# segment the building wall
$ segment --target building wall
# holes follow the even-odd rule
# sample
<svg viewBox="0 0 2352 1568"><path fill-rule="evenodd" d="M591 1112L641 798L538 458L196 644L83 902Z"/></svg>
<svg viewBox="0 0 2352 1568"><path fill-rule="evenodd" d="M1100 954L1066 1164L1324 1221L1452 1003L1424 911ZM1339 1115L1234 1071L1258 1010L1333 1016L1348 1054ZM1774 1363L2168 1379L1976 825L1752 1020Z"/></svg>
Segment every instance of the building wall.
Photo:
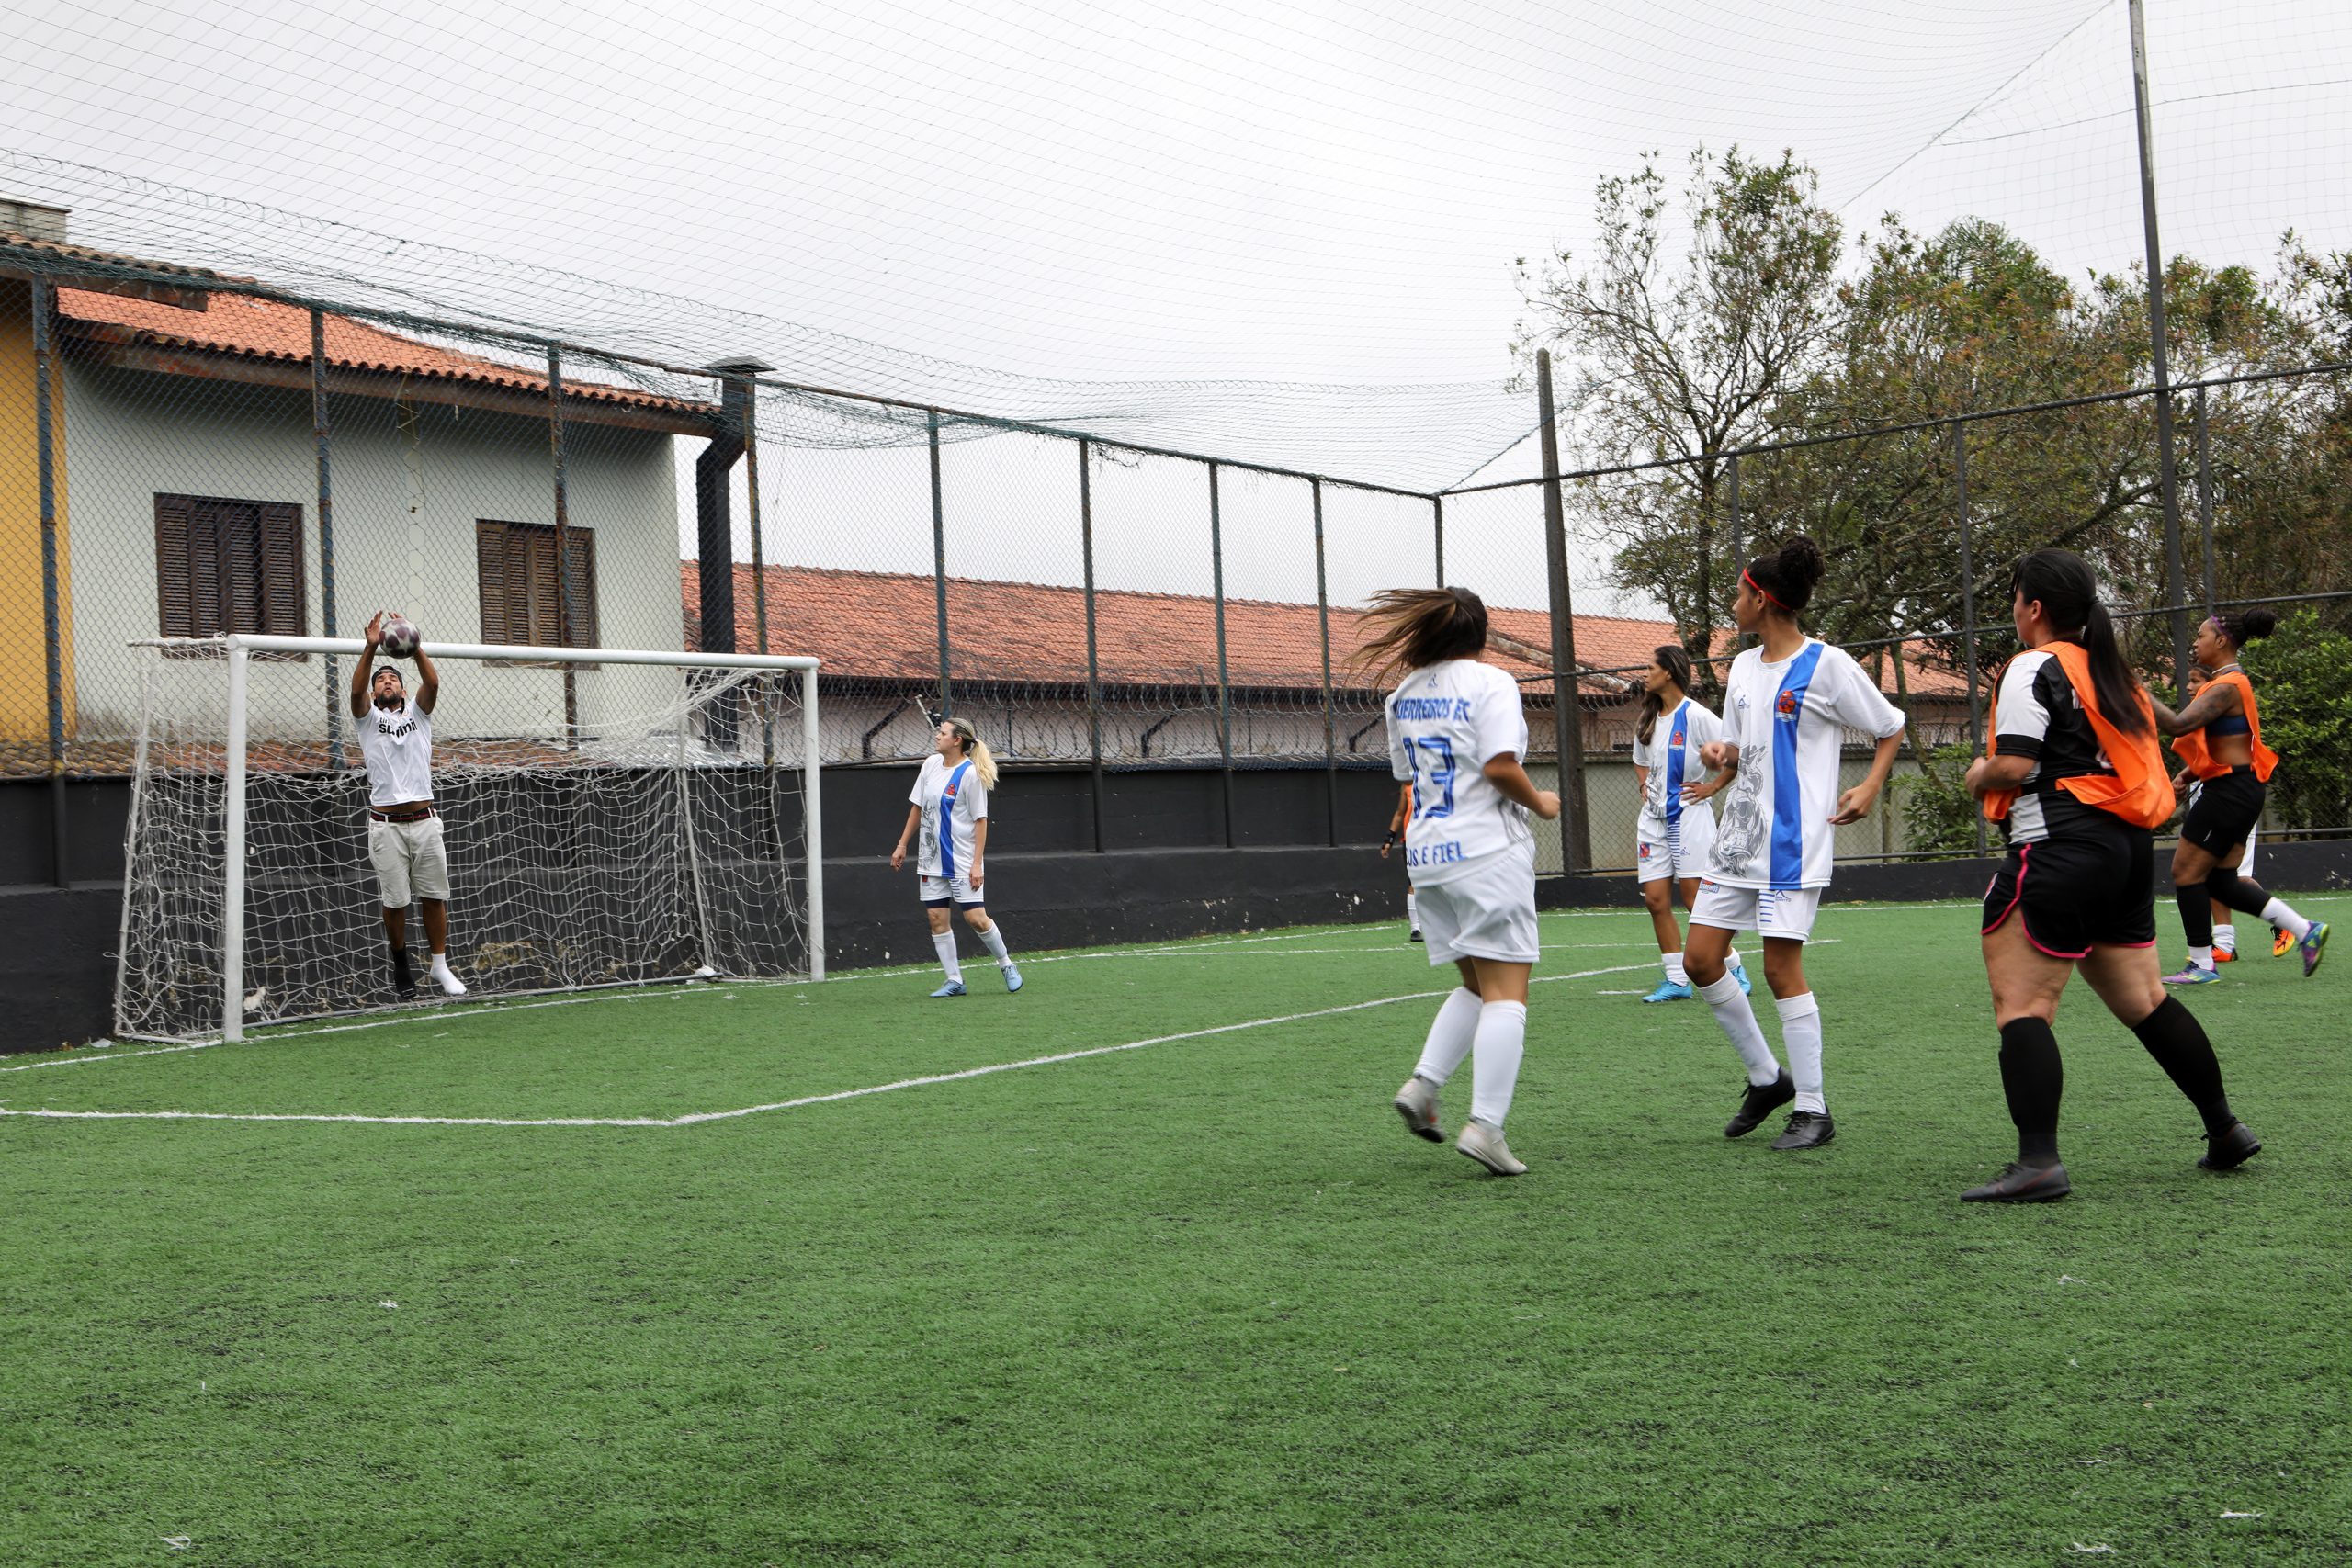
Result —
<svg viewBox="0 0 2352 1568"><path fill-rule="evenodd" d="M308 393L212 380L110 369L76 359L66 369L66 426L83 549L74 615L82 737L86 742L137 735L142 682L157 656L129 644L159 636L153 498L159 491L291 502L304 508L307 632L324 636L315 450ZM481 640L476 520L554 523L548 425L537 420L439 404L337 397L330 404L337 636L358 636L376 609L403 609L430 639ZM566 433L570 524L594 530L600 640L606 646L673 649L682 646L676 587L677 516L671 436L571 422ZM452 669L437 724L441 734L555 735L562 723L562 678L555 671ZM321 739L331 705L323 660L255 664L251 709L257 738ZM617 668L578 674L578 704L584 725L664 705L679 678L662 671ZM163 690L177 716L199 727L214 722L221 700L218 665L189 662L165 666ZM0 479L0 505L16 491Z"/></svg>
<svg viewBox="0 0 2352 1568"><path fill-rule="evenodd" d="M48 716L42 547L39 502L36 381L29 283L0 279L0 750L13 765L0 771L21 772L28 755L47 756ZM57 539L62 611L71 610L63 377L52 375L51 395ZM63 673L65 728L70 736L74 728L74 674L69 644Z"/></svg>

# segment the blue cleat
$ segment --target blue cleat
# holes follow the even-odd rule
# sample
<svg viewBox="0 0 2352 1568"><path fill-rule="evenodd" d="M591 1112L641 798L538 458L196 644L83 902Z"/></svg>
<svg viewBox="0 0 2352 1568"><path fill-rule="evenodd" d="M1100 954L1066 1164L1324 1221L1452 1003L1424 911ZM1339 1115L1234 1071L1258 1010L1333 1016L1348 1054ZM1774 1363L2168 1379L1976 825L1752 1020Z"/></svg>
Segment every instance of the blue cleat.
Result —
<svg viewBox="0 0 2352 1568"><path fill-rule="evenodd" d="M967 995L966 987L960 980L951 980L929 995L934 998L958 997Z"/></svg>
<svg viewBox="0 0 2352 1568"><path fill-rule="evenodd" d="M1670 981L1662 981L1655 990L1640 998L1645 1004L1668 1002L1692 999L1694 996L1693 988L1686 984L1679 984Z"/></svg>
<svg viewBox="0 0 2352 1568"><path fill-rule="evenodd" d="M2304 976L2308 977L2313 974L2321 962L2331 930L2330 923L2324 921L2315 921L2311 925L2307 933L2297 945L2302 959Z"/></svg>
<svg viewBox="0 0 2352 1568"><path fill-rule="evenodd" d="M1009 963L1001 966L1001 972L1008 993L1019 992L1025 983L1017 965Z"/></svg>
<svg viewBox="0 0 2352 1568"><path fill-rule="evenodd" d="M2190 986L2215 983L2219 977L2215 968L2199 964L2191 959L2178 971L2162 977L2162 983L2167 986Z"/></svg>
<svg viewBox="0 0 2352 1568"><path fill-rule="evenodd" d="M1730 972L1736 980L1743 995L1749 995L1752 991L1752 982L1742 964L1736 961L1730 965Z"/></svg>

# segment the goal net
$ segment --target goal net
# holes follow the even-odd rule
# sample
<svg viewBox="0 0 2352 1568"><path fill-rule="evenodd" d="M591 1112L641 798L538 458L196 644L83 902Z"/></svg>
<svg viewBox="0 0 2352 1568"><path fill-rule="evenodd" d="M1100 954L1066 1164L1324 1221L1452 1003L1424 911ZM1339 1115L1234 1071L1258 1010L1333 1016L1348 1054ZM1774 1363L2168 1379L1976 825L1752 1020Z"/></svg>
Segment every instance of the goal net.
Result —
<svg viewBox="0 0 2352 1568"><path fill-rule="evenodd" d="M822 977L821 881L813 659L426 644L442 679L433 722L432 800L443 822L451 887L447 909L449 965L476 998L718 976ZM150 644L130 815L116 1004L118 1035L173 1040L236 1039L251 1025L397 1006L378 884L368 849L369 787L347 701L357 641L242 637ZM410 909L405 938L421 1002L437 1001L420 909ZM414 663L396 661L413 694Z"/></svg>

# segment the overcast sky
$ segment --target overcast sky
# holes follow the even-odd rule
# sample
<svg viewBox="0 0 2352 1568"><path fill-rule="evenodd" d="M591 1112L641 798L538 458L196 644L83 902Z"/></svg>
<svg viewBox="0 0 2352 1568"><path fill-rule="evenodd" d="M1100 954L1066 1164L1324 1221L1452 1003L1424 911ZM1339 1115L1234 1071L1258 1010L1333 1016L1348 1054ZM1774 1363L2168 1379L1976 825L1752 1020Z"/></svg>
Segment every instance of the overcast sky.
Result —
<svg viewBox="0 0 2352 1568"><path fill-rule="evenodd" d="M0 191L74 189L75 176L29 161L56 158L469 253L544 266L839 334L830 375L920 380L928 362L1052 380L1165 383L1226 379L1470 389L1385 402L1432 430L1453 413L1505 446L1529 413L1490 389L1510 373L1513 259L1588 240L1593 183L1654 148L1790 146L1822 170L1825 197L1859 226L1891 209L1927 228L1967 213L2007 221L2068 271L2132 265L2141 249L2123 0L1453 0L1445 6L1069 0L802 0L660 9L598 0L515 5L409 0L253 0L244 5L6 0L0 109ZM2261 263L2290 224L2322 245L2352 246L2352 13L2315 0L2149 0L2166 248ZM1266 417L1226 415L1238 443L1299 410L1336 430L1349 397L1302 392ZM1454 557L1501 576L1521 546L1498 531L1489 564L1466 511ZM968 403L989 394L986 374L939 372ZM78 237L107 243L105 204L94 195ZM810 553L850 565L859 530ZM917 566L896 535L870 564ZM1029 385L1023 410L1057 405Z"/></svg>

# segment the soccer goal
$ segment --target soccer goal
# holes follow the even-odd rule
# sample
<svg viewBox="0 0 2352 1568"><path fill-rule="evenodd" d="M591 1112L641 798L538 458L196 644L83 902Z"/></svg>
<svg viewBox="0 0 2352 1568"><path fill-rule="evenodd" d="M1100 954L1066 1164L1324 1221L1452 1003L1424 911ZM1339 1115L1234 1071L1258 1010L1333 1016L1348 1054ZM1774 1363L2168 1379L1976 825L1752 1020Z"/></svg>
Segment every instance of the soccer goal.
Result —
<svg viewBox="0 0 2352 1568"><path fill-rule="evenodd" d="M425 643L442 681L433 715L432 795L447 846L449 964L474 997L492 997L718 977L822 977L824 969L817 660L807 658ZM129 824L116 1003L116 1032L125 1038L236 1041L252 1025L395 1006L379 886L368 853L369 785L348 702L356 639L235 636L135 644L148 662ZM412 908L405 936L424 999L440 999L425 975L426 932ZM414 691L416 665L379 659L398 668Z"/></svg>

